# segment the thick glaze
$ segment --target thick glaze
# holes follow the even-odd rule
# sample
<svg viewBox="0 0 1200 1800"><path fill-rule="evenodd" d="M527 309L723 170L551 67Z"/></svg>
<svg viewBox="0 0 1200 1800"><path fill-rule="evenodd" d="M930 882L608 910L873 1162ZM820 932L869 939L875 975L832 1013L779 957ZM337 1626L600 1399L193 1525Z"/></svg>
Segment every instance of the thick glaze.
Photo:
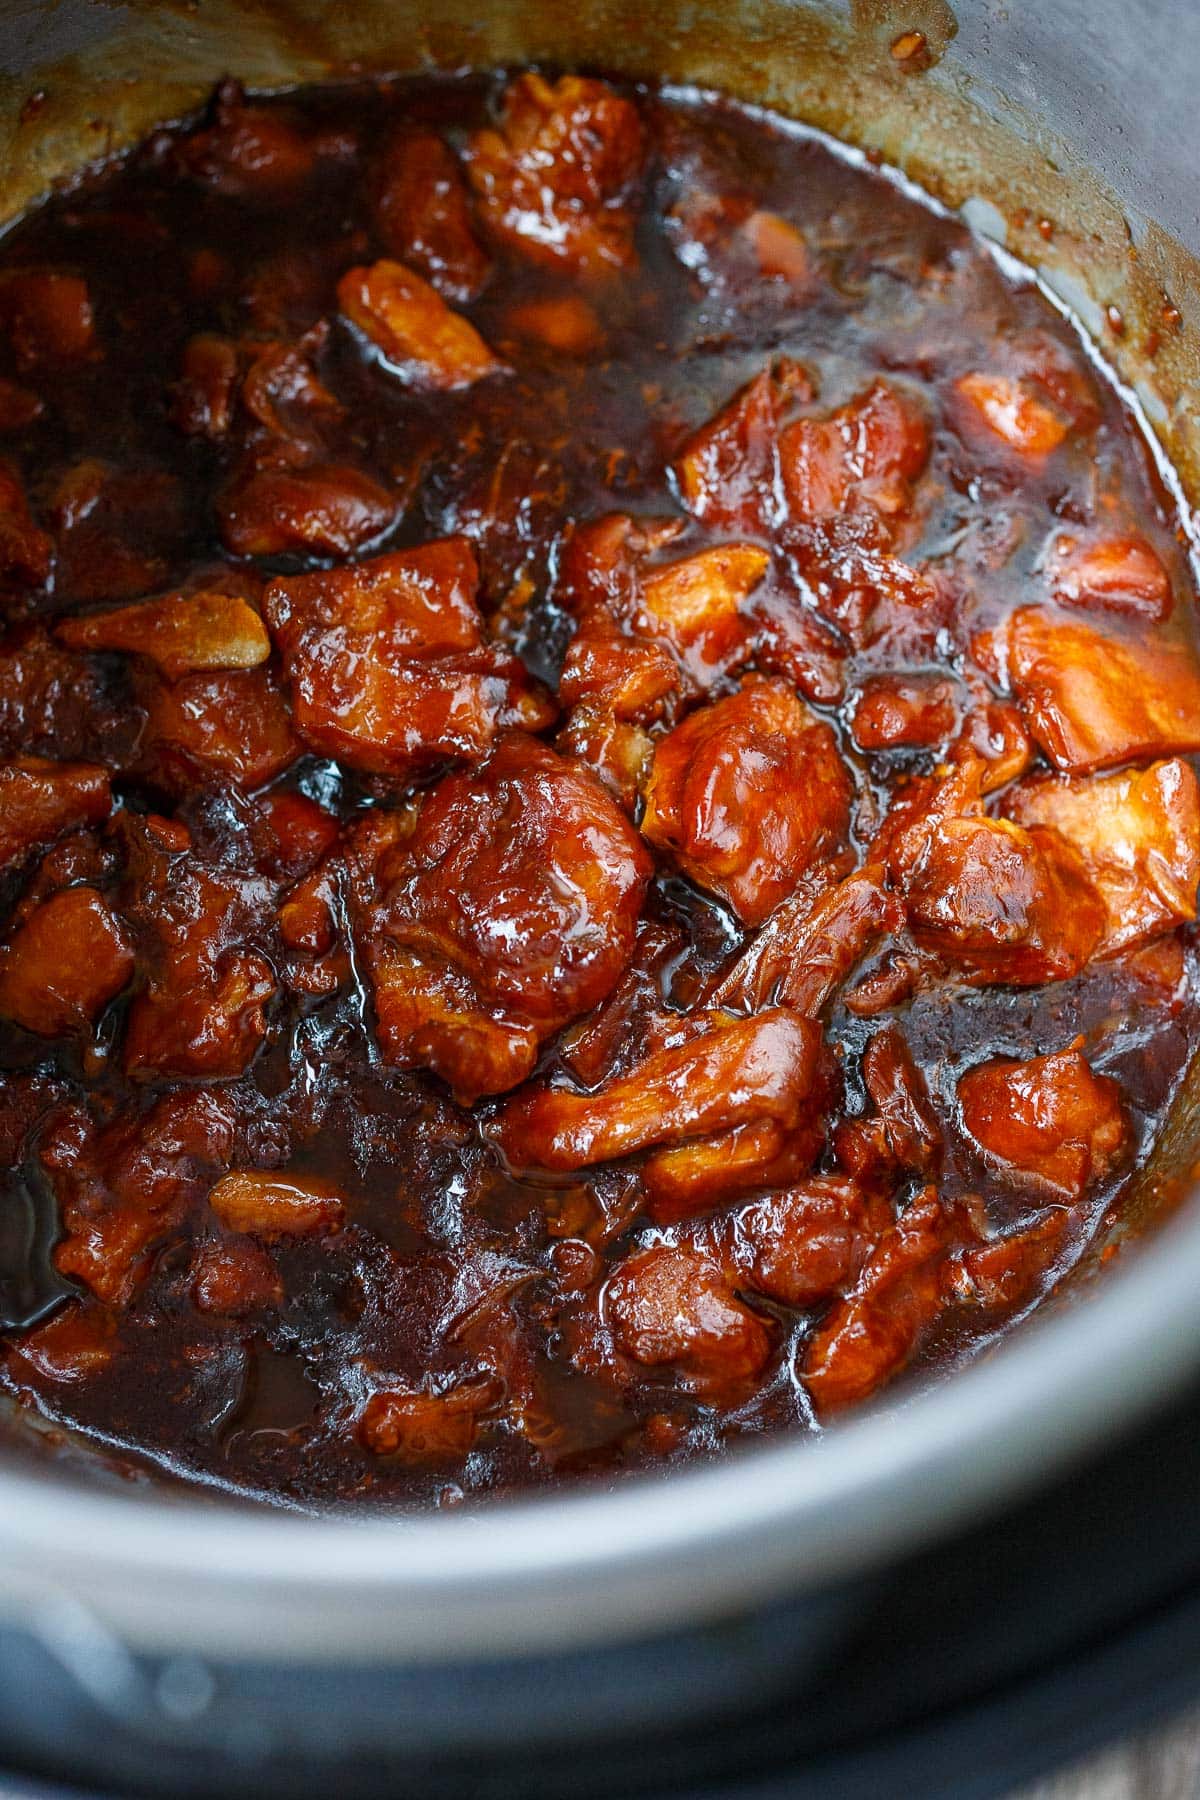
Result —
<svg viewBox="0 0 1200 1800"><path fill-rule="evenodd" d="M1148 1146L1198 1038L1191 929L1200 861L1195 597L1181 530L1136 424L1065 322L955 223L813 139L732 106L587 81L493 78L321 90L256 105L226 86L205 118L51 201L0 246L0 850L5 947L0 952L0 1148L8 1168L0 1261L7 1389L52 1417L185 1474L294 1503L427 1503L707 1455L765 1429L814 1430L889 1382L947 1371L1025 1313L1077 1258Z"/></svg>

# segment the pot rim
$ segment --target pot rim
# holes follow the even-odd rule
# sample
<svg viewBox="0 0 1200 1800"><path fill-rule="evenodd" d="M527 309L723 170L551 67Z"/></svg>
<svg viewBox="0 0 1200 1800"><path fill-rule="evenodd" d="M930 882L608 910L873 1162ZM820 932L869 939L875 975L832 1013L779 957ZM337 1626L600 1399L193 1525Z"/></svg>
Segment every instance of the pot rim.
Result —
<svg viewBox="0 0 1200 1800"><path fill-rule="evenodd" d="M449 1513L383 1517L303 1516L275 1509L229 1511L186 1498L99 1493L20 1470L5 1470L0 1485L0 1605L43 1614L52 1598L69 1594L147 1647L188 1645L229 1655L305 1657L396 1654L431 1660L458 1654L501 1655L683 1626L779 1593L826 1587L950 1529L970 1511L995 1507L1094 1445L1179 1384L1200 1360L1200 1211L1186 1208L1115 1270L1057 1315L1032 1320L985 1358L899 1404L878 1404L822 1436L766 1439L711 1465L637 1476L611 1487L519 1496ZM208 1610L221 1604L219 1637Z"/></svg>

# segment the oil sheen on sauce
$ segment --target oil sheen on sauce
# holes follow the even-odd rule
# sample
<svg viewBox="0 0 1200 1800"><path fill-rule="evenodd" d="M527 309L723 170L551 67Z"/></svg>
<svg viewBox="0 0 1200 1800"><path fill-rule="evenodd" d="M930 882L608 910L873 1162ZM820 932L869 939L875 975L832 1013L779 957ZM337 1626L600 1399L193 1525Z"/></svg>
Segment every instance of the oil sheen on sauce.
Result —
<svg viewBox="0 0 1200 1800"><path fill-rule="evenodd" d="M1040 292L1009 277L963 226L816 139L720 100L527 74L316 89L258 102L225 83L203 117L51 199L0 243L0 1151L0 1380L17 1399L147 1465L299 1506L428 1504L709 1456L758 1433L816 1431L889 1385L940 1378L1027 1313L1077 1259L1151 1141L1198 1039L1192 928L1200 860L1200 680L1187 546L1135 419Z"/></svg>

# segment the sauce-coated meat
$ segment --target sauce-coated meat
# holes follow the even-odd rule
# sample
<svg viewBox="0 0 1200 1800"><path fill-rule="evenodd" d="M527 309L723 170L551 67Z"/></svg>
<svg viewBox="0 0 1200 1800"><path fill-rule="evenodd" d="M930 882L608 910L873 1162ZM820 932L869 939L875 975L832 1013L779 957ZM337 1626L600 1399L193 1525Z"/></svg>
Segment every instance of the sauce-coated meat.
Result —
<svg viewBox="0 0 1200 1800"><path fill-rule="evenodd" d="M843 849L848 833L851 789L832 731L782 681L758 682L695 712L658 742L646 783L642 828L654 845L671 854L695 883L722 896L747 925L761 924L813 868Z"/></svg>
<svg viewBox="0 0 1200 1800"><path fill-rule="evenodd" d="M379 864L374 898L360 920L365 956L372 969L381 1050L399 1067L431 1067L468 1099L510 1088L532 1071L539 1043L606 998L632 957L637 922L651 861L638 836L594 777L534 740L512 733L475 774L449 775L422 800L412 831L385 852Z"/></svg>
<svg viewBox="0 0 1200 1800"><path fill-rule="evenodd" d="M736 104L572 71L363 81L263 98L226 79L203 110L31 212L0 243L0 1262L0 1389L134 1460L294 1506L436 1504L687 1460L772 1430L822 1431L847 1408L960 1365L1108 1244L1200 1039L1196 946L1200 845L1200 652L1186 527L1131 414L1044 294L882 172Z"/></svg>
<svg viewBox="0 0 1200 1800"><path fill-rule="evenodd" d="M970 1069L959 1082L958 1097L964 1128L986 1159L999 1168L1003 1179L1078 1201L1094 1182L1102 1178L1127 1148L1130 1136L1117 1083L1106 1076L1096 1076L1079 1050L1070 1049L1023 1063L1001 1060Z"/></svg>

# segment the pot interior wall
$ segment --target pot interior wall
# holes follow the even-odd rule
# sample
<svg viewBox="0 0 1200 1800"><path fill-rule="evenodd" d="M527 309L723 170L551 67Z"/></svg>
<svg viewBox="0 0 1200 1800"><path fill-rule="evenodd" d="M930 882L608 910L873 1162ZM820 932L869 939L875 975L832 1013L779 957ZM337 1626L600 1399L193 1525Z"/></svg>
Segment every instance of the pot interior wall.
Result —
<svg viewBox="0 0 1200 1800"><path fill-rule="evenodd" d="M1190 499L1200 496L1200 222L1186 198L1182 149L1161 84L1191 89L1184 54L1191 0L1167 0L1146 23L1107 0L1060 0L1051 22L1002 16L987 0L959 0L956 17L944 0L852 0L821 5L755 0L740 5L668 0L649 6L603 0L441 0L435 15L422 0L185 0L126 0L122 5L38 0L0 7L0 226L87 166L119 153L156 125L194 112L219 77L230 72L262 91L340 76L543 62L718 88L825 130L882 157L1033 267L1073 310L1138 397ZM1200 1153L1200 1064L1192 1069L1152 1163L1130 1187L1122 1209L1067 1285L1066 1296L1089 1283L1109 1246L1156 1223L1182 1201ZM927 53L902 65L891 51L899 34L921 30ZM1120 75L1129 135L1105 86L1110 68ZM1139 84L1161 104L1138 109ZM1124 325L1118 335L1105 323L1114 307ZM75 1460L58 1433L52 1454Z"/></svg>

